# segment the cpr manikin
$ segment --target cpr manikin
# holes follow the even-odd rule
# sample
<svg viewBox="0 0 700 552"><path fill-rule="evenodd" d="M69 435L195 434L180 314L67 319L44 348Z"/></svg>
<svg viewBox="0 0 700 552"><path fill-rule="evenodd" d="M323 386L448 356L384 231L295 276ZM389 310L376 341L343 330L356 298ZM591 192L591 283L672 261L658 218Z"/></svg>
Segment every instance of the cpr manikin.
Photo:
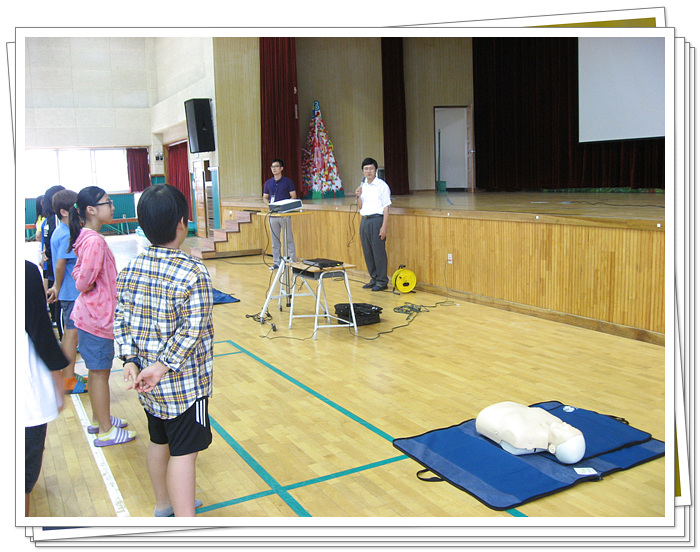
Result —
<svg viewBox="0 0 700 552"><path fill-rule="evenodd" d="M555 455L560 462L570 464L579 462L585 453L585 440L581 431L564 422L560 419L539 407L531 407L508 401L489 406L482 410L476 418L476 431L499 444L505 450L514 455L529 454L546 450Z"/></svg>

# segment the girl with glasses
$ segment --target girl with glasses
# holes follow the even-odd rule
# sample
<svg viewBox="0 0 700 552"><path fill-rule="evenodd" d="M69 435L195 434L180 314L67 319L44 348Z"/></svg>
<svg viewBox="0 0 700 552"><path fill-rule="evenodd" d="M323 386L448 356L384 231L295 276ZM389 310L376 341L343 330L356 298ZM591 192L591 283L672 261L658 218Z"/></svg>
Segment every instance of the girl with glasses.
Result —
<svg viewBox="0 0 700 552"><path fill-rule="evenodd" d="M89 372L88 393L92 407L92 422L88 428L88 432L96 435L94 445L100 447L126 443L135 439L135 432L126 430L127 421L110 415L109 378L114 357L114 344L113 323L116 304L116 281L117 273L115 259L104 238L99 232L102 226L112 221L114 210L113 202L102 188L91 186L81 190L69 214L70 237L69 244L77 254L77 262L72 274L80 294L76 300L71 317L78 330L79 350Z"/></svg>

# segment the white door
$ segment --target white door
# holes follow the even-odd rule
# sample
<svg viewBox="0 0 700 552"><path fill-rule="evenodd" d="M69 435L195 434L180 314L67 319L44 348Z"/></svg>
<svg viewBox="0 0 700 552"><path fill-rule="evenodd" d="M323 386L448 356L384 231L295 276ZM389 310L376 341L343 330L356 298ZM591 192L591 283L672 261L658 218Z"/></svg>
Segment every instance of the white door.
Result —
<svg viewBox="0 0 700 552"><path fill-rule="evenodd" d="M470 166L473 161L472 137L471 107L434 107L435 135L435 167L436 181L444 182L446 188L451 189L470 190L474 188L473 171Z"/></svg>

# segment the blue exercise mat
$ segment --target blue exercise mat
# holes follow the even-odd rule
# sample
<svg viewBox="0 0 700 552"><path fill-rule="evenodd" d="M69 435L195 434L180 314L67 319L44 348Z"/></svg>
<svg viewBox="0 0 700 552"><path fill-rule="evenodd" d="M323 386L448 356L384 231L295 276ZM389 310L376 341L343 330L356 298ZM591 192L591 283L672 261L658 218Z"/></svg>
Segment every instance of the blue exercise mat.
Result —
<svg viewBox="0 0 700 552"><path fill-rule="evenodd" d="M231 303L238 302L239 300L231 295L220 291L216 289L213 289L213 293L214 305L218 304Z"/></svg>
<svg viewBox="0 0 700 552"><path fill-rule="evenodd" d="M544 496L561 491L583 481L600 479L607 474L626 469L664 455L665 449L664 443L618 419L587 410L564 405L559 402L552 401L530 405L545 409L582 432L586 441L586 452L583 459L576 464L563 464L548 452L515 456L505 451L497 444L477 433L475 419L450 427L430 431L414 437L394 439L393 445L439 477L424 479L428 481L445 481L470 494L487 506L496 510L510 509Z"/></svg>

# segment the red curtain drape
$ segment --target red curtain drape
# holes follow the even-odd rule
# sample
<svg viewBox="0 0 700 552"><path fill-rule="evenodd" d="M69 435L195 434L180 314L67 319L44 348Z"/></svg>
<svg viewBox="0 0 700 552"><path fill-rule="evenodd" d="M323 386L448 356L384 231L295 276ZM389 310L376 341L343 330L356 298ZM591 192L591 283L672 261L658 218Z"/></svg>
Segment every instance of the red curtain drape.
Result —
<svg viewBox="0 0 700 552"><path fill-rule="evenodd" d="M126 150L129 185L131 193L145 190L151 184L150 179L150 172L148 154L148 148L127 148Z"/></svg>
<svg viewBox="0 0 700 552"><path fill-rule="evenodd" d="M261 194L264 181L272 177L270 166L272 159L279 158L284 159L285 165L283 174L293 181L299 195L301 188L301 151L299 133L297 82L295 38L264 37L259 39L261 99L261 150L262 154L261 181Z"/></svg>
<svg viewBox="0 0 700 552"><path fill-rule="evenodd" d="M474 111L476 182L478 188L496 190L529 190L583 188L664 188L664 162L665 140L660 138L589 143L578 143L578 38L542 38L474 37L473 42L474 80Z"/></svg>
<svg viewBox="0 0 700 552"><path fill-rule="evenodd" d="M190 174L189 171L187 142L184 142L168 147L168 174L169 184L179 189L187 198L189 210L189 220L193 220L193 212L192 208Z"/></svg>
<svg viewBox="0 0 700 552"><path fill-rule="evenodd" d="M381 42L383 103L384 159L386 178L393 195L408 194L410 190L408 174L408 158L405 93L403 61L403 39L399 37L382 37ZM373 156L368 151L367 156Z"/></svg>

